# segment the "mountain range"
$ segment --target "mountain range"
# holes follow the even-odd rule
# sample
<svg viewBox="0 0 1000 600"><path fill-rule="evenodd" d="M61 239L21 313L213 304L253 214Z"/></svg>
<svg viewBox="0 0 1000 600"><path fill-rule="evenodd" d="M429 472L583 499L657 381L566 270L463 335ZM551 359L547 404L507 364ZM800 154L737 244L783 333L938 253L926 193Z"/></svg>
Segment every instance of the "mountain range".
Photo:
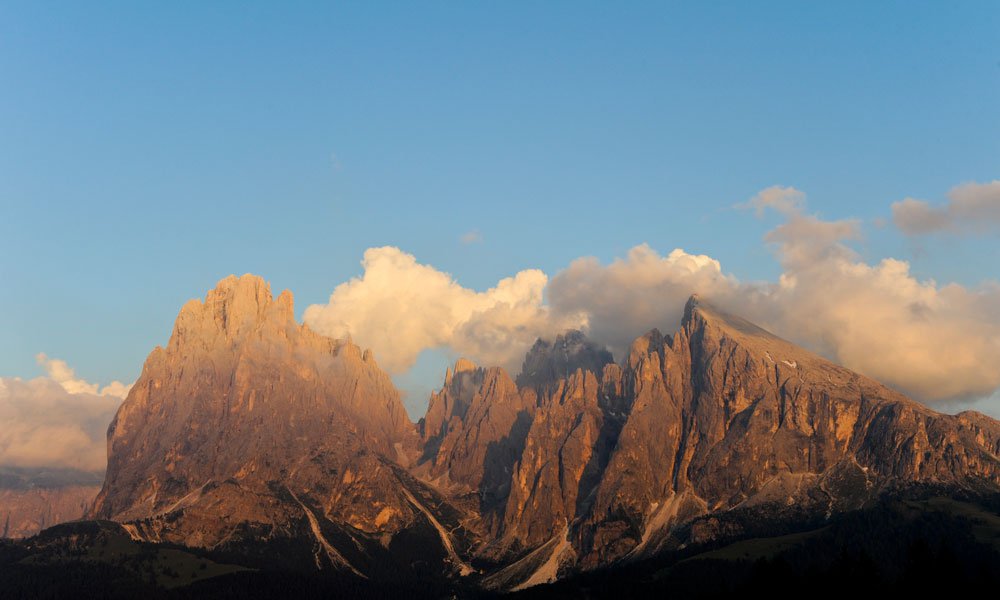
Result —
<svg viewBox="0 0 1000 600"><path fill-rule="evenodd" d="M370 350L318 334L295 321L292 295L287 290L275 298L262 278L248 275L223 279L203 300L192 300L181 309L166 347L153 349L109 429L106 479L87 516L92 524L56 527L17 546L30 557L67 543L165 548L223 565L219 578L245 576L236 571L312 573L359 585L427 583L436 593L484 594L542 590L556 580L584 581L589 573L619 573L703 549L716 551L740 540L771 539L798 531L827 532L859 514L907 502L922 512L943 497L966 511L989 505L1000 493L1000 422L975 412L944 415L692 296L678 330L665 335L654 328L634 341L620 362L578 330L535 342L518 374L460 359L448 371L419 423L409 421L398 392ZM976 541L994 569L1000 529L988 510L974 509L988 527Z"/></svg>

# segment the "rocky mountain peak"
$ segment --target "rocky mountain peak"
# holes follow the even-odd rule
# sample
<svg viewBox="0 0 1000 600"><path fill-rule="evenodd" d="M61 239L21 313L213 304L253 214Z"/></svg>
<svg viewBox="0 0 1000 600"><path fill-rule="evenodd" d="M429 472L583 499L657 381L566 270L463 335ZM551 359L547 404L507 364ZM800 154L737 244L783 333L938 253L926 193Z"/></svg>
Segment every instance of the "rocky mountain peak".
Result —
<svg viewBox="0 0 1000 600"><path fill-rule="evenodd" d="M219 282L214 289L208 292L204 301L195 299L188 301L179 313L169 345L175 346L192 341L207 343L217 337L234 340L258 329L266 322L279 330L294 325L294 301L291 291L285 290L276 299L272 297L270 285L260 277L252 274L245 274L241 276L230 275Z"/></svg>
<svg viewBox="0 0 1000 600"><path fill-rule="evenodd" d="M424 441L434 440L435 444L441 441L448 431L449 424L454 418L459 422L463 419L483 381L486 371L478 367L468 359L459 358L453 368L446 369L444 385L441 389L431 394L427 411L419 426L420 432Z"/></svg>
<svg viewBox="0 0 1000 600"><path fill-rule="evenodd" d="M321 336L293 319L293 296L287 291L273 299L268 283L256 275L224 278L202 301L192 300L180 311L168 347L151 352L140 377L109 428L109 462L104 488L96 503L95 514L117 518L148 517L177 509L180 497L195 502L198 490L227 481L258 494L276 479L310 490L318 484L317 467L331 472L345 469L357 455L386 456L406 463L406 453L417 445L415 433L390 377L378 368L370 352L364 352L354 344ZM348 502L342 510L354 509Z"/></svg>
<svg viewBox="0 0 1000 600"><path fill-rule="evenodd" d="M859 387L872 397L879 396L891 397L896 400L904 400L918 410L926 410L921 404L912 401L872 380L792 343L743 318L718 308L696 294L689 299L679 334L689 341L690 352L696 367L711 362L721 354L739 355L742 359L741 370L758 376L773 371L773 377L801 386L834 387Z"/></svg>
<svg viewBox="0 0 1000 600"><path fill-rule="evenodd" d="M465 358L458 358L453 368L449 367L446 371L445 380L445 387L451 386L453 381L457 378L464 380L468 379L471 375L466 375L459 377L462 373L469 374L474 374L479 368L475 363Z"/></svg>
<svg viewBox="0 0 1000 600"><path fill-rule="evenodd" d="M516 380L518 387L543 387L552 385L562 379L567 378L579 368L600 375L605 365L614 362L611 353L588 339L584 333L578 330L568 330L551 341L538 339L526 355L521 371Z"/></svg>
<svg viewBox="0 0 1000 600"><path fill-rule="evenodd" d="M659 330L654 328L642 336L634 340L631 345L628 352L625 363L629 368L633 369L637 368L640 362L649 354L654 352L658 352L662 349L665 339Z"/></svg>
<svg viewBox="0 0 1000 600"><path fill-rule="evenodd" d="M720 309L699 295L693 294L686 303L682 323L682 329L691 334L697 330L712 327L740 337L753 337L780 340L775 335L757 325L743 318Z"/></svg>
<svg viewBox="0 0 1000 600"><path fill-rule="evenodd" d="M495 569L482 584L502 589L549 580L569 572L650 556L666 548L718 539L770 515L814 518L854 509L896 487L921 484L1000 486L1000 423L979 414L940 415L871 380L787 342L695 295L687 303L681 328L667 336L655 329L634 341L621 365L578 330L534 343L516 383L499 367L483 368L459 358L431 398L417 437L389 377L377 367L372 354L348 342L329 339L295 323L290 293L274 299L263 279L227 277L204 299L184 306L168 348L154 350L110 428L108 474L93 514L125 522L141 538L225 549L235 539L305 539L316 565L375 575L383 565L412 565L437 547L444 567L468 575L474 558ZM412 536L421 538L419 559L409 551Z"/></svg>
<svg viewBox="0 0 1000 600"><path fill-rule="evenodd" d="M469 360L465 358L460 358L455 362L454 372L457 374L462 372L476 370L474 369L478 368L476 364Z"/></svg>

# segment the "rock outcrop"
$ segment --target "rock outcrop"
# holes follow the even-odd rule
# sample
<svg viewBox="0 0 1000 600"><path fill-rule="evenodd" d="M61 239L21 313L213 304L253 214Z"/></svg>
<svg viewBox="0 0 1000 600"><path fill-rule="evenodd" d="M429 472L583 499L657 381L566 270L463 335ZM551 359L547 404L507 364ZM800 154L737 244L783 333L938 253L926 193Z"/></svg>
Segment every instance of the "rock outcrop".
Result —
<svg viewBox="0 0 1000 600"><path fill-rule="evenodd" d="M366 350L321 336L294 322L291 295L286 291L274 300L262 279L246 276L226 279L202 301L191 301L181 312L167 348L155 349L109 430L109 470L93 514L122 522L136 538L229 550L255 540L305 540L316 568L332 567L364 576L431 563L442 575L471 575L476 564L486 587L513 588L544 582L569 572L651 555L663 549L711 540L767 518L821 518L857 508L891 491L922 484L1000 491L1000 423L977 413L941 415L883 386L780 339L695 297L688 302L680 330L669 336L654 330L634 341L620 365L578 331L534 344L516 381L502 369L458 360L416 427L409 422L393 384Z"/></svg>
<svg viewBox="0 0 1000 600"><path fill-rule="evenodd" d="M503 519L479 550L482 556L508 566L486 580L499 588L546 581L562 573L650 555L664 548L721 535L710 516L740 512L792 519L856 509L888 490L921 484L999 488L998 422L975 412L954 416L939 414L875 382L795 346L738 317L724 313L694 296L687 305L681 329L668 337L655 330L635 340L621 365L586 359L572 368L548 357L553 344L536 343L518 380L528 386L519 390L538 398L523 450L514 467ZM455 416L448 428L463 431L463 419Z"/></svg>
<svg viewBox="0 0 1000 600"><path fill-rule="evenodd" d="M371 550L401 530L420 526L436 539L439 526L426 506L441 503L434 492L407 475L404 468L416 457L418 437L389 378L376 364L373 355L348 341L336 341L317 334L294 321L292 295L286 291L273 300L268 285L259 278L248 275L223 279L204 302L193 300L182 308L167 347L152 351L142 373L110 426L108 473L94 510L95 516L129 523L142 539L216 548L276 539L306 539L313 547L316 567L332 566L365 574L361 563L376 561Z"/></svg>
<svg viewBox="0 0 1000 600"><path fill-rule="evenodd" d="M64 522L83 518L91 508L94 500L100 489L102 474L68 469L32 469L0 467L0 538L10 538L15 539L29 537L48 527Z"/></svg>
<svg viewBox="0 0 1000 600"><path fill-rule="evenodd" d="M857 508L889 486L923 483L1000 485L1000 460L995 449L999 423L981 415L941 415L875 382L795 346L742 319L717 310L695 297L688 302L681 330L667 338L654 331L633 343L620 380L604 384L621 386L632 405L597 493L593 509L580 526L582 564L590 567L628 556L654 552L670 528L695 516L757 505L824 513Z"/></svg>
<svg viewBox="0 0 1000 600"><path fill-rule="evenodd" d="M522 452L535 409L534 394L520 392L514 382L502 368L481 369L464 360L459 360L446 377L445 385L440 392L432 394L427 417L420 423L424 445L424 455L427 465L416 471L427 475L436 485L456 495L474 494L483 529L494 536L510 490L511 473Z"/></svg>
<svg viewBox="0 0 1000 600"><path fill-rule="evenodd" d="M521 371L516 380L519 387L543 388L557 384L561 380L567 379L579 369L599 374L602 372L604 365L613 363L613 358L610 352L589 340L580 330L569 330L550 341L539 339L527 353Z"/></svg>

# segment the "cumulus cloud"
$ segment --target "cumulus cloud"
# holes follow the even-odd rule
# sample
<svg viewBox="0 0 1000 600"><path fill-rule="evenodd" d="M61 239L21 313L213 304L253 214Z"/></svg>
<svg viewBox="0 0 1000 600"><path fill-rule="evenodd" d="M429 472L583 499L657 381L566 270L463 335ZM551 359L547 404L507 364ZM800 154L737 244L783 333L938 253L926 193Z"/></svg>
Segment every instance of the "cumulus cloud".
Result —
<svg viewBox="0 0 1000 600"><path fill-rule="evenodd" d="M783 337L924 401L952 401L989 396L1000 387L1000 285L992 283L973 288L915 278L907 261L887 258L869 265L849 245L863 235L858 220L825 220L807 211L805 194L794 188L772 186L739 206L758 212L776 211L784 220L765 236L783 270L775 282L741 282L711 257L675 249L664 255L646 244L633 247L626 256L604 265L595 258L579 258L550 279L539 270L522 271L482 293L463 287L450 276L393 247L375 248L365 252L363 275L337 287L326 304L308 307L304 321L321 332L336 337L352 336L360 345L373 348L381 364L394 374L405 372L423 349L441 348L484 364L496 364L517 370L524 352L537 337L551 337L569 327L583 328L596 341L609 347L620 360L632 340L655 326L668 333L679 326L686 298L697 292L722 308L751 319ZM974 184L953 190L954 214L985 214L993 191Z"/></svg>
<svg viewBox="0 0 1000 600"><path fill-rule="evenodd" d="M832 260L852 260L855 256L854 251L840 242L847 240L860 239L860 223L854 220L824 221L812 215L793 214L788 220L771 231L765 237L765 241L778 246L778 254L783 267L788 271L812 268Z"/></svg>
<svg viewBox="0 0 1000 600"><path fill-rule="evenodd" d="M764 238L773 244L784 271L778 284L758 291L748 316L769 325L775 332L830 357L847 366L927 401L986 395L1000 386L1000 373L994 366L1000 362L1000 287L991 284L973 290L954 284L940 285L932 280L921 281L912 275L908 262L888 257L871 266L858 258L843 242L861 237L857 221L822 221L813 216L796 214Z"/></svg>
<svg viewBox="0 0 1000 600"><path fill-rule="evenodd" d="M872 266L837 255L807 268L786 271L781 284L770 291L762 320L778 333L830 357L843 364L924 400L937 400L988 394L1000 385L1000 373L994 366L1000 362L1000 320L994 307L1000 302L1000 289L988 287L972 290L953 284L941 286L932 280L920 281L911 274L908 262L887 258Z"/></svg>
<svg viewBox="0 0 1000 600"><path fill-rule="evenodd" d="M717 298L727 297L739 289L736 279L724 274L719 262L707 256L690 254L677 248L663 257L645 243L631 249L625 259L619 259L605 266L594 258L583 258L573 261L568 268L554 276L548 290L551 307L555 315L584 315L590 337L607 345L618 358L635 338L654 327L673 329L680 321L687 298L696 292Z"/></svg>
<svg viewBox="0 0 1000 600"><path fill-rule="evenodd" d="M948 200L945 204L935 206L923 200L909 198L893 203L891 207L895 225L905 234L911 236L925 235L939 232L962 233L968 232L981 233L1000 228L1000 179L987 183L968 183L953 188L948 195Z"/></svg>
<svg viewBox="0 0 1000 600"><path fill-rule="evenodd" d="M609 345L619 356L630 340L654 326L672 332L679 324L685 298L697 292L725 309L755 321L782 336L925 401L988 395L1000 385L1000 286L992 284L973 289L916 279L905 261L888 258L870 266L845 244L862 236L856 220L826 221L805 213L805 195L792 188L769 188L741 207L778 211L786 220L765 236L784 270L777 283L743 283L723 272L720 263L706 256L692 256L678 249L663 258L645 244L631 250L627 258L603 266L594 259L580 259L553 277L548 293L553 312L571 311L585 316L592 337Z"/></svg>
<svg viewBox="0 0 1000 600"><path fill-rule="evenodd" d="M73 370L63 361L40 354L36 358L49 375L28 380L17 378L0 378L0 459L0 466L35 468L70 468L88 471L102 471L106 464L106 430L129 386L116 382L99 389L98 385L76 378Z"/></svg>
<svg viewBox="0 0 1000 600"><path fill-rule="evenodd" d="M71 394L87 394L118 397L123 400L126 396L132 384L126 385L116 380L101 389L97 383L90 383L82 379L76 378L74 370L63 360L49 358L45 353L40 353L35 356L37 362L45 371L50 379L58 384L67 392Z"/></svg>
<svg viewBox="0 0 1000 600"><path fill-rule="evenodd" d="M540 270L526 270L504 279L483 293L462 286L447 273L417 262L415 257L394 247L367 249L362 262L363 275L337 286L326 305L312 305L305 310L304 321L315 330L333 337L350 337L361 346L374 349L379 365L396 375L411 368L422 349L445 348L483 363L515 367L537 337L548 337L566 328L583 325L579 318L571 316L554 317L543 301L543 293L549 278Z"/></svg>
<svg viewBox="0 0 1000 600"><path fill-rule="evenodd" d="M745 203L738 204L736 208L752 208L758 217L762 217L767 209L772 209L782 214L789 215L800 214L805 204L805 193L792 187L772 186L761 191Z"/></svg>

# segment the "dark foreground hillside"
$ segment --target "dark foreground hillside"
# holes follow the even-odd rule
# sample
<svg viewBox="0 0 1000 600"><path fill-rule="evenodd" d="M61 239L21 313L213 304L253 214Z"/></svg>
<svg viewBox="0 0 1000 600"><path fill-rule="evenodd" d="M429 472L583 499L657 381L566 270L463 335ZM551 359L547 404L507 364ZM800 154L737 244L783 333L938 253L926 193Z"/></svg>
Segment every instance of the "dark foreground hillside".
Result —
<svg viewBox="0 0 1000 600"><path fill-rule="evenodd" d="M1000 497L954 497L927 494L886 500L871 508L837 516L828 521L790 525L761 521L757 536L668 552L641 562L585 573L553 584L534 587L511 595L516 598L712 598L755 592L770 597L842 597L854 594L909 593L924 595L937 592L952 595L1000 586ZM340 572L270 568L261 559L268 549L255 548L254 557L244 561L236 551L224 555L174 546L134 542L118 525L108 522L79 522L54 527L27 541L0 545L0 596L7 598L332 598L403 598L500 597L476 588L474 577L457 584L434 578L375 582ZM276 565L288 565L280 560L284 548L272 548Z"/></svg>
<svg viewBox="0 0 1000 600"><path fill-rule="evenodd" d="M517 598L632 598L637 597L718 598L757 593L769 598L792 597L828 598L887 593L912 593L924 598L940 592L944 598L980 590L995 590L1000 583L1000 498L977 499L932 496L920 498L884 500L871 509L840 515L824 523L805 524L797 531L780 535L766 535L694 550L671 552L633 565L583 574L563 581L513 594Z"/></svg>

